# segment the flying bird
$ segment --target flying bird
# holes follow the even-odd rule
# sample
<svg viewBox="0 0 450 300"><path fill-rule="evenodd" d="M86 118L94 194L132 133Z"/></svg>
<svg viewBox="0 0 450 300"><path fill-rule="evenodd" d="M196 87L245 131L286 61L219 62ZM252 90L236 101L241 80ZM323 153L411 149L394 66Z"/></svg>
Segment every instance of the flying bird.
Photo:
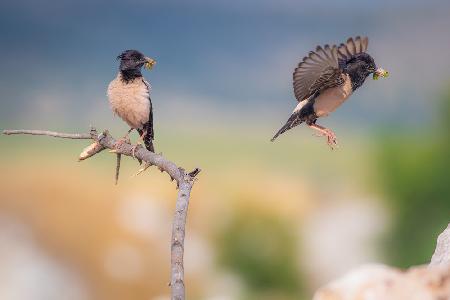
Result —
<svg viewBox="0 0 450 300"><path fill-rule="evenodd" d="M111 81L108 87L107 93L110 105L114 113L123 119L131 128L122 140L127 139L129 134L133 129L137 130L147 150L154 152L153 139L154 139L153 120L153 110L150 96L151 86L143 77L141 72L142 66L150 70L156 62L152 59L145 56L137 50L126 50L120 54L117 58L120 62L119 71L115 79Z"/></svg>
<svg viewBox="0 0 450 300"><path fill-rule="evenodd" d="M271 140L274 141L279 135L300 124L304 123L313 129L317 131L318 135L326 137L328 145L333 149L337 146L336 136L332 130L316 124L317 119L326 116L335 110L357 89L362 86L366 78L372 73L375 80L381 77L388 77L388 72L381 68L377 68L374 59L366 52L368 47L368 37L358 37L354 38L349 38L345 44L343 43L338 46L334 45L317 46L316 50L309 53L298 65L293 74L293 79L294 93L298 103L285 125L279 130Z"/></svg>

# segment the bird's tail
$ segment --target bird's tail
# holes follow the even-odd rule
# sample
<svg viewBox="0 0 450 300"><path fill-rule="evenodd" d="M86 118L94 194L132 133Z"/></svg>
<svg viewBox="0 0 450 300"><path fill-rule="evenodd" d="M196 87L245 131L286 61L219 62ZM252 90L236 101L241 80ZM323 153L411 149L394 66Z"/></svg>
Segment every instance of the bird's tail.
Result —
<svg viewBox="0 0 450 300"><path fill-rule="evenodd" d="M138 131L144 142L146 149L152 152L154 152L153 140L154 136L153 137L153 132L149 130L144 131L144 130L139 129Z"/></svg>
<svg viewBox="0 0 450 300"><path fill-rule="evenodd" d="M281 127L277 133L275 134L271 140L272 142L280 135L298 125L302 123L303 122L300 118L300 116L298 113L294 112L289 118L285 125Z"/></svg>
<svg viewBox="0 0 450 300"><path fill-rule="evenodd" d="M153 139L147 134L144 138L144 142L146 149L152 152L154 152Z"/></svg>

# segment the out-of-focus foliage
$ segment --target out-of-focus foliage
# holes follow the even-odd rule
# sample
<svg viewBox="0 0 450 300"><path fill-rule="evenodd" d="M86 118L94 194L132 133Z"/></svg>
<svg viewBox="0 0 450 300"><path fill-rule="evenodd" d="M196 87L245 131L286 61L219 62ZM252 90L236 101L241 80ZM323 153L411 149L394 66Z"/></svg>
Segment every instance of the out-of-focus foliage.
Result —
<svg viewBox="0 0 450 300"><path fill-rule="evenodd" d="M185 264L188 299L202 299L289 300L307 299L313 285L323 284L318 278L309 279L302 260L310 260L312 267L317 263L303 249L303 222L312 210L319 209L324 196L317 191L333 189L337 186L358 186L363 180L368 165L354 162L368 162L365 143L357 137L342 136L346 142L345 151L331 152L323 140L311 136L307 128L299 128L284 137L282 143L271 144L267 138L269 130L263 129L240 133L236 131L180 129L174 125L169 130L160 132L157 147L167 156L189 169L199 165L203 170L192 193L186 235ZM86 141L69 141L42 137L2 136L0 142L2 153L0 164L5 172L0 173L0 224L3 214L10 215L22 222L39 238L36 247L62 258L61 265L79 276L84 291L93 297L87 299L163 299L171 292L166 283L169 277L170 255L168 249L176 189L165 174L151 168L141 176L130 178L139 167L137 162L125 157L122 163L119 185L114 187L115 156L104 152L82 163L75 162L80 150L86 146ZM16 266L1 268L5 275L16 271ZM112 134L119 137L125 130L111 129ZM23 283L17 287L13 286L9 290L28 289ZM341 198L349 195L342 191L335 192ZM134 133L130 138L135 142L138 136Z"/></svg>
<svg viewBox="0 0 450 300"><path fill-rule="evenodd" d="M388 203L393 209L393 229L389 232L384 251L393 264L404 267L429 261L434 249L436 237L448 225L450 213L450 89L442 99L441 108L438 115L440 119L436 123L436 128L430 128L419 134L410 131L403 134L397 132L383 140L380 144L379 166L381 171L381 180L388 195Z"/></svg>
<svg viewBox="0 0 450 300"><path fill-rule="evenodd" d="M299 296L301 279L296 261L297 255L297 239L295 235L294 226L289 226L288 222L271 214L258 211L254 209L239 212L235 214L227 225L219 232L217 246L220 263L225 267L239 275L248 284L250 296L260 300L261 295L277 295L275 299L295 297L297 300Z"/></svg>

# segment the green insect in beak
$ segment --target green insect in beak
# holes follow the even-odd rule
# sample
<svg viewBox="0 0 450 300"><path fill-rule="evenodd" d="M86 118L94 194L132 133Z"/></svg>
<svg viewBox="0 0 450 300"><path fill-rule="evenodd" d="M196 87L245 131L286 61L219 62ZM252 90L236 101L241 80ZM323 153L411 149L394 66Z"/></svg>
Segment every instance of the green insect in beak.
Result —
<svg viewBox="0 0 450 300"><path fill-rule="evenodd" d="M373 74L373 78L374 80L378 80L381 77L385 78L389 76L389 72L385 70L382 68L378 68Z"/></svg>
<svg viewBox="0 0 450 300"><path fill-rule="evenodd" d="M144 66L146 69L151 70L156 63L157 62L153 59L148 57L145 57L145 61Z"/></svg>

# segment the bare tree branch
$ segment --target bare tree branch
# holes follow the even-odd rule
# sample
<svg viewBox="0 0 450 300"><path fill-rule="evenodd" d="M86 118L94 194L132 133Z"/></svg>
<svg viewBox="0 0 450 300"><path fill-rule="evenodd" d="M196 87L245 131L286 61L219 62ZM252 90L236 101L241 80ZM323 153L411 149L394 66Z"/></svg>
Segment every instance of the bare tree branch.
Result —
<svg viewBox="0 0 450 300"><path fill-rule="evenodd" d="M116 186L118 184L119 176L121 161L121 154L116 154L116 167L115 178L115 182Z"/></svg>
<svg viewBox="0 0 450 300"><path fill-rule="evenodd" d="M185 300L184 268L183 263L185 231L185 226L191 189L195 178L186 174L185 179L179 186L178 196L176 203L176 207L173 220L171 246L171 277L172 300Z"/></svg>
<svg viewBox="0 0 450 300"><path fill-rule="evenodd" d="M91 134L80 134L60 133L51 131L37 130L5 130L4 129L3 134L8 135L21 134L38 135L42 135L54 137L73 139L92 139Z"/></svg>
<svg viewBox="0 0 450 300"><path fill-rule="evenodd" d="M84 149L80 155L79 160L84 160L106 149L110 149L112 153L116 153L117 157L116 166L116 182L118 178L118 170L120 167L120 156L124 155L136 158L145 162L144 170L153 165L157 167L161 172L165 172L177 183L178 191L172 229L171 250L171 285L172 300L185 300L184 265L183 259L184 251L185 227L191 190L198 174L201 170L197 168L188 173L182 168L165 158L160 154L156 154L147 150L140 145L134 146L127 142L118 142L106 131L100 134L92 127L90 133L82 134L61 133L52 131L32 130L4 130L3 134L8 135L19 134L38 135L42 135L60 138L79 139L92 139L93 143Z"/></svg>
<svg viewBox="0 0 450 300"><path fill-rule="evenodd" d="M83 149L79 156L79 161L85 160L86 159L104 150L106 148L101 145L101 144L96 141L95 142Z"/></svg>

